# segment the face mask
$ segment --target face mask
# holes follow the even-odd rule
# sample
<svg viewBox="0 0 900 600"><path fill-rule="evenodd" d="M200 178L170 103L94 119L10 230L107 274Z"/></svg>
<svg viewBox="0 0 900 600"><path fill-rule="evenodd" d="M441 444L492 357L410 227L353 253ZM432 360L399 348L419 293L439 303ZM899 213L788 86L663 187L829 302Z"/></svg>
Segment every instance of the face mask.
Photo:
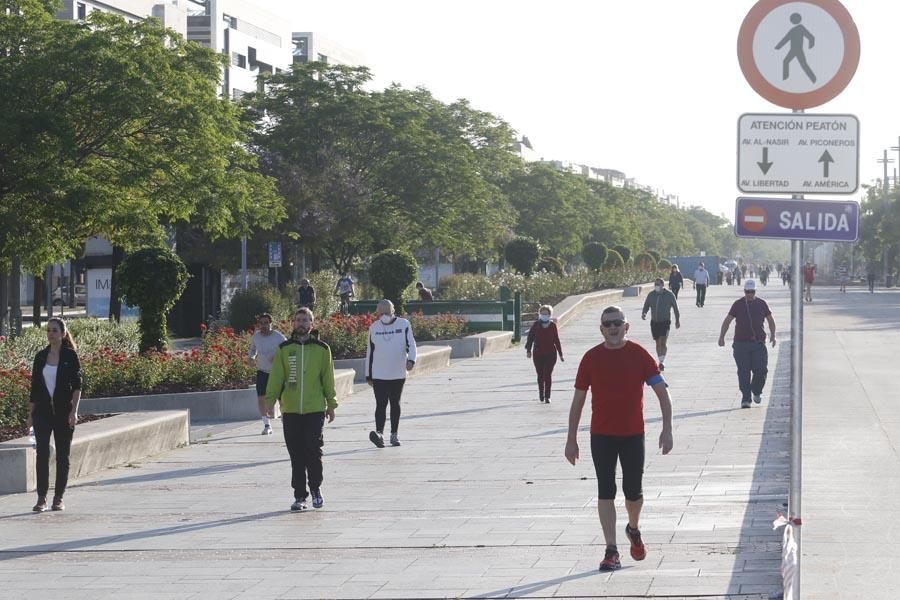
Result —
<svg viewBox="0 0 900 600"><path fill-rule="evenodd" d="M655 291L658 292L662 292L663 290L663 286L661 285L655 285Z"/></svg>
<svg viewBox="0 0 900 600"><path fill-rule="evenodd" d="M550 315L544 314L540 314L539 316L539 320L544 323L546 323L550 321Z"/></svg>
<svg viewBox="0 0 900 600"><path fill-rule="evenodd" d="M386 325L388 324L392 321L393 317L390 315L382 315L380 318L381 322Z"/></svg>

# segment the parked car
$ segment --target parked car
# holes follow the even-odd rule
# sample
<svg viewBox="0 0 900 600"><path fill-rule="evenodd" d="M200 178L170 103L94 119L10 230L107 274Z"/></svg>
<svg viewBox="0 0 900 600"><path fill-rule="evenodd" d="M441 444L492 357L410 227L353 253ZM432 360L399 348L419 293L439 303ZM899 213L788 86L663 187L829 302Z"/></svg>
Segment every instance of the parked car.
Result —
<svg viewBox="0 0 900 600"><path fill-rule="evenodd" d="M67 305L69 300L69 292L67 286L61 286L54 289L52 293L52 302L54 306L58 306ZM86 305L86 285L75 284L75 299L76 305Z"/></svg>

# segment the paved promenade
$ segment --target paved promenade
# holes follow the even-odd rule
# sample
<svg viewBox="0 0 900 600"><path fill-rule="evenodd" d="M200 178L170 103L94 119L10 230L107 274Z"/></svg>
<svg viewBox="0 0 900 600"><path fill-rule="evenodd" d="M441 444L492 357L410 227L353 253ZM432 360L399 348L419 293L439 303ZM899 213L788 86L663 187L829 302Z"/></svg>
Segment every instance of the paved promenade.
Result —
<svg viewBox="0 0 900 600"><path fill-rule="evenodd" d="M779 328L779 345L770 354L770 379L761 405L741 411L731 349L716 346L719 324L739 288L713 286L704 309L695 308L691 289L682 293L682 328L672 333L666 375L675 402L674 452L662 457L655 447L660 428L657 398L647 390L648 448L642 528L649 552L645 562L632 562L622 535L623 570L610 574L596 571L603 551L585 414L580 441L583 459L574 469L563 458L567 418L577 363L588 348L600 342L599 307L585 312L561 330L567 362L556 365L553 404L538 404L532 368L521 347L480 359L456 361L450 369L410 380L405 391L400 448L375 449L367 440L375 401L366 386L339 408L336 421L326 427L324 509L290 514L289 465L278 422L275 436L261 437L258 423L194 428L194 445L80 480L67 492L67 512L32 515L33 494L0 495L0 598L123 599L550 597L585 598L630 596L765 598L780 592L780 532L772 532L771 521L788 497L789 299L781 285L760 290L773 308ZM853 507L854 528L864 523L888 533L895 495L870 519L859 510L877 502L874 496L838 486L833 493ZM632 321L632 338L652 349L648 323L640 320L641 297L621 301Z"/></svg>

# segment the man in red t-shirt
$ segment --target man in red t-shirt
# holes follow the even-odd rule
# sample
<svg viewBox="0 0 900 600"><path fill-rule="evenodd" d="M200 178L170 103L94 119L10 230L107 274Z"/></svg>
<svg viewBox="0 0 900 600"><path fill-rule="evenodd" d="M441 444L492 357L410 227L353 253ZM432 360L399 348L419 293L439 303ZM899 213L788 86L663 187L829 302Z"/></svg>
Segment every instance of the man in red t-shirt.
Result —
<svg viewBox="0 0 900 600"><path fill-rule="evenodd" d="M806 265L803 268L803 272L805 296L806 301L812 302L811 289L815 279L816 271L816 267L811 261L807 261Z"/></svg>
<svg viewBox="0 0 900 600"><path fill-rule="evenodd" d="M579 457L577 434L588 389L592 392L591 451L598 482L598 513L606 544L605 556L599 567L601 571L615 570L621 567L616 542L616 511L615 507L617 462L621 464L623 476L622 482L628 519L625 533L630 542L632 558L639 561L647 556L639 528L639 519L643 501L642 488L645 448L645 425L643 411L643 385L651 385L659 400L663 425L658 444L664 454L668 454L673 446L671 401L656 362L644 348L626 338L629 327L624 311L616 306L609 306L601 314L601 331L605 342L590 349L584 356L579 366L569 418L568 436L565 451L566 458L573 466Z"/></svg>

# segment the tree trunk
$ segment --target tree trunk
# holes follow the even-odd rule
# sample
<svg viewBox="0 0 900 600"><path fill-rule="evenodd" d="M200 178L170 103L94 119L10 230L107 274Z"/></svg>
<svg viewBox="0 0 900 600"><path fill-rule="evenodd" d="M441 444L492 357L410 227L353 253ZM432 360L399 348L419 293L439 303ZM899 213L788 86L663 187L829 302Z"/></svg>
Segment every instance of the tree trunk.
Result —
<svg viewBox="0 0 900 600"><path fill-rule="evenodd" d="M21 261L20 257L16 256L12 259L9 284L10 288L9 294L10 300L10 331L13 337L22 335L21 290Z"/></svg>
<svg viewBox="0 0 900 600"><path fill-rule="evenodd" d="M110 321L120 322L121 316L121 301L119 297L118 287L116 273L116 269L121 263L124 257L124 249L120 246L114 246L112 256L112 269L110 285L110 293L109 316ZM152 276L150 273L148 276Z"/></svg>
<svg viewBox="0 0 900 600"><path fill-rule="evenodd" d="M9 303L9 276L7 272L0 272L0 336L8 336L8 328L7 324Z"/></svg>
<svg viewBox="0 0 900 600"><path fill-rule="evenodd" d="M45 295L44 288L44 279L36 275L34 277L34 289L32 307L32 323L36 328L40 328L41 324L41 311L42 307L41 298Z"/></svg>

